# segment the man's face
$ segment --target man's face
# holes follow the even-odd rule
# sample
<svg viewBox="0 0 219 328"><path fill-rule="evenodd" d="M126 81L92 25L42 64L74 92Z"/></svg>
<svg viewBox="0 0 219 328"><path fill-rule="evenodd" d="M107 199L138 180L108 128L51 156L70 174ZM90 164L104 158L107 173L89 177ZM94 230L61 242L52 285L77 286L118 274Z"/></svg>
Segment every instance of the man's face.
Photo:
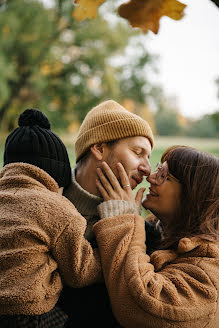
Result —
<svg viewBox="0 0 219 328"><path fill-rule="evenodd" d="M127 174L129 178L131 188L134 189L138 184L142 182L144 176L150 176L151 167L149 161L151 153L151 145L149 141L146 137L137 136L135 137L130 137L119 140L114 144L112 146L105 144L105 149L102 160L107 162L107 163L111 168L114 173L118 179L118 174L117 170L116 165L119 161L123 165Z"/></svg>

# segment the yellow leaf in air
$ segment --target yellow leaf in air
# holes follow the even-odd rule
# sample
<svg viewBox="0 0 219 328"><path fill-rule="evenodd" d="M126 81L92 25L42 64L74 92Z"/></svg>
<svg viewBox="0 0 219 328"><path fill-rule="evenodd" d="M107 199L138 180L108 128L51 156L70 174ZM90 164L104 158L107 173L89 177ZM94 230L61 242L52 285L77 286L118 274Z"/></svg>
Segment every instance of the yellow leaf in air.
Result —
<svg viewBox="0 0 219 328"><path fill-rule="evenodd" d="M157 34L159 29L159 21L162 16L167 16L173 19L177 20L181 19L184 15L183 11L186 5L176 0L130 0L127 4L122 4L119 8L119 15L122 17L127 19L133 27L141 28L145 32L150 30Z"/></svg>
<svg viewBox="0 0 219 328"><path fill-rule="evenodd" d="M87 18L93 19L94 18L97 16L98 7L104 2L106 1L104 0L76 0L74 1L77 6L75 10L73 12L73 16L76 20L81 21Z"/></svg>

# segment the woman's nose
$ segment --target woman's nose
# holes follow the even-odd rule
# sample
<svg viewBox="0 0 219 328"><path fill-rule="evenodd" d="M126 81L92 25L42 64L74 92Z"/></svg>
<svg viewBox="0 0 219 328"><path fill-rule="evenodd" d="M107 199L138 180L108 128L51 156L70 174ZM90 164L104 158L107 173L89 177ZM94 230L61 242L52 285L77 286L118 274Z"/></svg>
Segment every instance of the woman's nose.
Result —
<svg viewBox="0 0 219 328"><path fill-rule="evenodd" d="M156 184L156 178L157 172L154 172L150 174L146 179L149 183L154 184Z"/></svg>

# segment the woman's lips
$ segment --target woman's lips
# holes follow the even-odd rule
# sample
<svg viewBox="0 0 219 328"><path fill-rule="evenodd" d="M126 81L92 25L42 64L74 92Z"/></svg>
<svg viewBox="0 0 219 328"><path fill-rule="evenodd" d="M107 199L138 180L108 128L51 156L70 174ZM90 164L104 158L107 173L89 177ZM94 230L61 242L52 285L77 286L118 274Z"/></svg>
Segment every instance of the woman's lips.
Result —
<svg viewBox="0 0 219 328"><path fill-rule="evenodd" d="M149 189L149 195L154 196L158 196L158 194L150 188Z"/></svg>

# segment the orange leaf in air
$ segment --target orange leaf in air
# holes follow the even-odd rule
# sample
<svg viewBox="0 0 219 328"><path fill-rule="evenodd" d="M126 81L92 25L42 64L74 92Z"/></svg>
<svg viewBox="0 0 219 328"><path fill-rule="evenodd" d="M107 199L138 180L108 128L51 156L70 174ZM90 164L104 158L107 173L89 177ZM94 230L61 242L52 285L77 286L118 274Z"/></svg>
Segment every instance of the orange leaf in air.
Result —
<svg viewBox="0 0 219 328"><path fill-rule="evenodd" d="M104 0L76 0L74 1L77 6L75 10L73 12L73 16L76 20L81 21L87 18L93 19L94 18L97 16L98 7L104 2L106 1Z"/></svg>
<svg viewBox="0 0 219 328"><path fill-rule="evenodd" d="M175 20L181 19L184 15L183 11L186 5L176 0L130 0L127 4L122 4L119 8L119 15L122 17L127 19L133 27L141 28L145 32L150 30L157 34L159 29L159 21L162 16L167 16Z"/></svg>

